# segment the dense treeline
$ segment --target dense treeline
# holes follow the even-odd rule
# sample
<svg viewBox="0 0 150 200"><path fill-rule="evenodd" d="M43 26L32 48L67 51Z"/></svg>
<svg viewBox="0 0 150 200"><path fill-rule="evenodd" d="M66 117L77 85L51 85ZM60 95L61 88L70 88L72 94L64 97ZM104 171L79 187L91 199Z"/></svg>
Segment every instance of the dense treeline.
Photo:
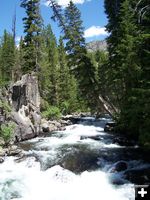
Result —
<svg viewBox="0 0 150 200"><path fill-rule="evenodd" d="M63 31L62 35L58 42L52 30L50 25L44 26L42 18L40 14L40 0L22 0L21 5L27 13L23 19L24 31L25 36L21 37L19 45L16 46L13 33L9 33L5 30L1 40L0 55L1 85L7 86L10 82L19 80L23 74L27 73L36 72L39 79L39 86L42 99L41 110L45 111L53 109L57 114L59 111L63 114L90 110L93 104L93 110L96 106L93 103L94 91L94 81L96 74L95 70L96 68L87 52L85 40L83 36L84 34L84 28L82 27L81 14L75 5L71 1L64 11L63 20L67 31ZM49 113L43 112L47 115Z"/></svg>
<svg viewBox="0 0 150 200"><path fill-rule="evenodd" d="M147 0L105 0L105 10L108 18L107 31L110 33L107 39L108 51L99 51L91 53L87 51L84 36L84 30L80 12L71 0L66 9L62 9L55 0L51 0L50 6L53 10L53 14L52 18L57 21L63 35L57 40L52 30L50 25L44 26L42 18L40 14L40 0L21 0L21 6L26 10L26 15L23 19L24 29L25 36L21 38L19 46L16 46L13 33L9 33L5 30L0 43L0 85L7 86L12 81L19 80L22 75L34 71L37 75L39 79L39 87L42 100L41 109L45 116L49 116L52 114L59 116L60 112L63 114L82 111L90 111L97 114L106 111L117 121L119 131L139 139L142 145L150 146L150 62L149 58L150 54L150 5Z"/></svg>
<svg viewBox="0 0 150 200"><path fill-rule="evenodd" d="M117 105L119 109L118 117L119 127L120 131L127 133L140 139L140 142L145 145L150 145L150 63L149 59L150 53L150 5L147 0L140 1L136 0L131 1L129 0L114 0L110 2L109 0L105 0L106 13L108 17L108 22L107 29L110 34L107 40L108 46L109 55L108 68L108 74L112 74L109 76L108 82L110 89L110 93L113 94L113 100Z"/></svg>

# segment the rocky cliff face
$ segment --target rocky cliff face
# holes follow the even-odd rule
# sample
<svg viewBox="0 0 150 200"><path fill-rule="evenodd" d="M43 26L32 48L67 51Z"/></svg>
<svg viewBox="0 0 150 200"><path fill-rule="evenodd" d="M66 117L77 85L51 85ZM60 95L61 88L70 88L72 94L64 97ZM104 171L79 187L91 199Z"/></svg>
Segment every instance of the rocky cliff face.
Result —
<svg viewBox="0 0 150 200"><path fill-rule="evenodd" d="M98 50L101 51L107 51L107 45L106 40L101 40L103 41L94 41L87 43L86 47L87 45L87 50L90 52L94 52Z"/></svg>
<svg viewBox="0 0 150 200"><path fill-rule="evenodd" d="M38 135L40 131L41 116L40 115L40 98L38 86L38 80L36 75L34 74L27 74L22 76L22 79L17 82L13 85L11 89L10 102L12 106L13 109L12 114L12 119L16 124L16 128L14 138L18 141L29 139L34 137Z"/></svg>

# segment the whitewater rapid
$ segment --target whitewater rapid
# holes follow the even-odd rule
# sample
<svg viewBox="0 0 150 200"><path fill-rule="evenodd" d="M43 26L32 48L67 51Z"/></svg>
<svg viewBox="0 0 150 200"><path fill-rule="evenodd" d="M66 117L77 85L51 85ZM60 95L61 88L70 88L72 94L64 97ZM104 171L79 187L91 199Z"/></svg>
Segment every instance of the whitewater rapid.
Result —
<svg viewBox="0 0 150 200"><path fill-rule="evenodd" d="M96 151L102 148L118 148L121 146L110 143L109 139L97 141L89 138L83 139L81 141L81 136L94 136L98 134L100 138L105 136L108 134L103 132L103 128L96 126L90 126L82 124L68 126L65 131L61 131L47 137L39 137L25 142L31 145L31 149L27 150L24 150L24 154L27 155L26 159L18 162L16 157L7 157L4 163L0 165L0 200L70 200L130 200L134 200L134 184L127 182L121 185L112 185L110 173L106 170L109 164L105 165L105 160L103 168L98 167L95 169L82 171L81 173L76 173L65 168L59 165L57 161L65 155L60 155L62 147L65 147L66 152L72 151L72 145L84 145L90 149ZM41 163L45 163L49 164L50 161L51 166L44 169L41 167ZM118 174L118 179L122 176ZM64 150L63 154L65 154Z"/></svg>

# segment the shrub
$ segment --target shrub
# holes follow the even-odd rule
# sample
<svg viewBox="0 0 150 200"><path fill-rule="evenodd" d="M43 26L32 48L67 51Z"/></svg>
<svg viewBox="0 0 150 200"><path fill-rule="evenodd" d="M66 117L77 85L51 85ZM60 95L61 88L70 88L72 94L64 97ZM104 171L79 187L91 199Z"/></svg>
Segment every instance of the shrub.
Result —
<svg viewBox="0 0 150 200"><path fill-rule="evenodd" d="M42 116L45 118L50 119L54 119L52 120L56 119L59 119L61 117L61 113L59 108L55 106L49 106L49 107L46 111L42 112Z"/></svg>
<svg viewBox="0 0 150 200"><path fill-rule="evenodd" d="M6 114L9 114L12 110L10 106L7 101L3 102L5 101L0 100L0 107L3 108Z"/></svg>
<svg viewBox="0 0 150 200"><path fill-rule="evenodd" d="M49 104L45 99L41 98L41 112L45 111L49 108Z"/></svg>
<svg viewBox="0 0 150 200"><path fill-rule="evenodd" d="M4 140L6 144L9 142L12 135L14 133L15 125L13 122L9 122L8 124L2 124L1 127L1 133L0 134L1 136Z"/></svg>
<svg viewBox="0 0 150 200"><path fill-rule="evenodd" d="M60 108L63 115L65 115L69 113L70 113L70 105L68 101L65 101L61 103Z"/></svg>

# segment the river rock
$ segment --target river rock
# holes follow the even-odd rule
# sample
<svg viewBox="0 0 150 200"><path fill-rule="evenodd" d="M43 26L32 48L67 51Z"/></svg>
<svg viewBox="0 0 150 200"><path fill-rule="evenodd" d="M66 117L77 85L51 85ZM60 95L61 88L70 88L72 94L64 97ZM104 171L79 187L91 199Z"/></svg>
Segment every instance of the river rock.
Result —
<svg viewBox="0 0 150 200"><path fill-rule="evenodd" d="M115 122L111 121L112 122L108 122L105 124L104 131L107 132L114 132L116 124Z"/></svg>
<svg viewBox="0 0 150 200"><path fill-rule="evenodd" d="M67 121L63 120L55 121L57 120L50 121L52 120L47 121L46 119L42 119L41 122L41 126L42 132L47 133L55 131L61 131L65 130L65 126L70 125L71 122L68 120Z"/></svg>
<svg viewBox="0 0 150 200"><path fill-rule="evenodd" d="M5 155L5 149L4 149L0 147L0 157L6 156Z"/></svg>
<svg viewBox="0 0 150 200"><path fill-rule="evenodd" d="M97 161L99 160L97 159L99 154L97 151L91 151L91 149L86 146L78 144L73 146L71 151L67 153L65 153L64 151L62 160L59 164L64 168L72 171L76 173L78 173L82 172L86 170L96 169L98 166Z"/></svg>
<svg viewBox="0 0 150 200"><path fill-rule="evenodd" d="M60 119L59 122L61 123L61 127L65 126L72 125L72 122L70 120L66 120Z"/></svg>
<svg viewBox="0 0 150 200"><path fill-rule="evenodd" d="M6 151L6 152L8 156L15 156L21 154L22 150L20 149L15 145L12 145L8 147Z"/></svg>
<svg viewBox="0 0 150 200"><path fill-rule="evenodd" d="M50 132L49 128L49 124L47 120L46 119L42 119L41 122L41 126L42 132L46 133L44 132Z"/></svg>
<svg viewBox="0 0 150 200"><path fill-rule="evenodd" d="M124 161L118 161L118 162L114 164L114 166L110 169L110 173L118 172L126 170L128 168L128 164Z"/></svg>
<svg viewBox="0 0 150 200"><path fill-rule="evenodd" d="M58 130L58 128L55 123L56 122L52 123L52 121L47 121L46 119L42 119L41 127L43 132L45 133L52 132Z"/></svg>
<svg viewBox="0 0 150 200"><path fill-rule="evenodd" d="M117 137L113 139L113 143L115 143L121 146L132 146L136 144L135 142L130 139L124 138L126 137L118 137L120 136Z"/></svg>
<svg viewBox="0 0 150 200"><path fill-rule="evenodd" d="M100 141L102 139L100 135L97 135L93 136L82 136L81 135L80 140L88 139L92 139L98 141Z"/></svg>
<svg viewBox="0 0 150 200"><path fill-rule="evenodd" d="M0 157L0 163L1 165L4 161L4 158L2 157Z"/></svg>

